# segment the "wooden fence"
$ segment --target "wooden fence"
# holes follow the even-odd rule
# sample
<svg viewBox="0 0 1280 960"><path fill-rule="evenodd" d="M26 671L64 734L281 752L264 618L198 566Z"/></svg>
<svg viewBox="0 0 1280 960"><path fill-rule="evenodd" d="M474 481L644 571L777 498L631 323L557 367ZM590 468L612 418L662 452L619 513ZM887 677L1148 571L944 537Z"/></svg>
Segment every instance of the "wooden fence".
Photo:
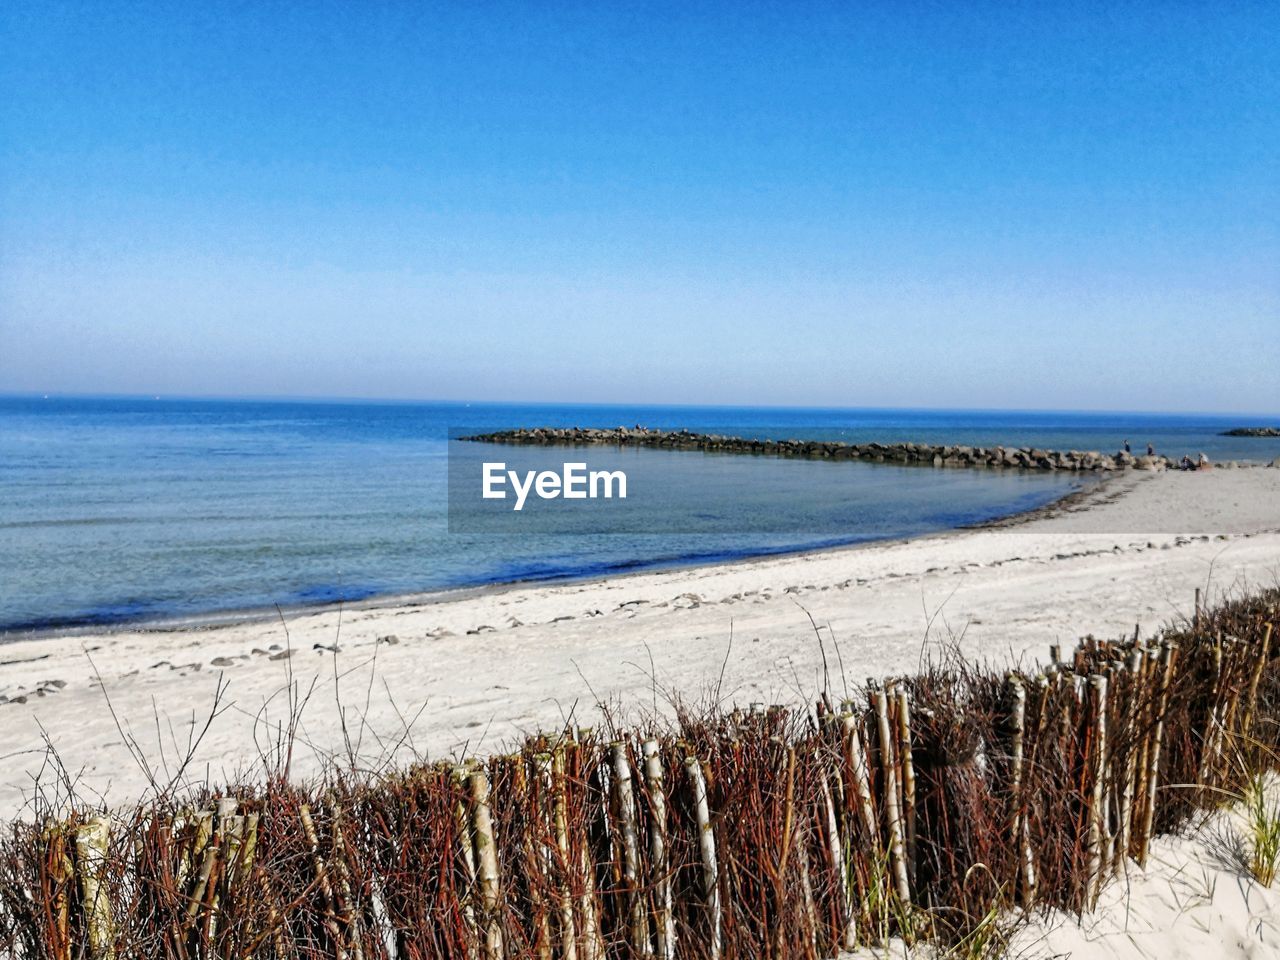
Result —
<svg viewBox="0 0 1280 960"><path fill-rule="evenodd" d="M86 807L43 823L13 822L0 840L0 957L29 958L309 958L348 960L690 958L815 958L912 930L962 938L996 907L1019 905L1087 911L1108 879L1146 861L1153 835L1177 828L1273 759L1280 711L1280 672L1272 638L1280 591L1222 605L1153 640L1085 641L1038 672L999 673L955 664L827 695L810 711L770 707L683 713L664 726L632 731L575 729L529 739L519 752L461 763L437 762L372 779L337 775L307 786L280 780L112 812Z"/></svg>

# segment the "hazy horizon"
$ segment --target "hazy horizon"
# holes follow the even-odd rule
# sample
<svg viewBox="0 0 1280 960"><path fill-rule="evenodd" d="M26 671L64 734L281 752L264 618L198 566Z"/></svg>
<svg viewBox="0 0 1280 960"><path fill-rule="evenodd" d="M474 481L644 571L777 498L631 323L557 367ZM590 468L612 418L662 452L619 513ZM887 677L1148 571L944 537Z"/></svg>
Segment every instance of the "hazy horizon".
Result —
<svg viewBox="0 0 1280 960"><path fill-rule="evenodd" d="M1223 410L1120 409L1077 407L1064 408L1006 407L998 406L944 407L917 405L889 406L873 404L774 404L714 403L700 404L622 400L580 401L556 399L491 399L479 397L423 397L260 394L158 394L146 392L93 392L37 391L0 391L0 399L39 400L92 400L255 403L286 403L338 405L503 406L608 408L707 409L744 410L886 412L924 413L935 412L989 414L1055 414L1093 416L1147 416L1227 418L1238 417L1262 420L1280 417L1280 412L1268 410Z"/></svg>
<svg viewBox="0 0 1280 960"><path fill-rule="evenodd" d="M819 407L1236 413L1277 409L1280 317L1280 129L1273 110L1280 84L1280 8L1262 3L1189 10L1151 2L1109 7L751 5L645 8L304 4L192 9L172 3L14 3L0 10L0 330L0 392Z"/></svg>

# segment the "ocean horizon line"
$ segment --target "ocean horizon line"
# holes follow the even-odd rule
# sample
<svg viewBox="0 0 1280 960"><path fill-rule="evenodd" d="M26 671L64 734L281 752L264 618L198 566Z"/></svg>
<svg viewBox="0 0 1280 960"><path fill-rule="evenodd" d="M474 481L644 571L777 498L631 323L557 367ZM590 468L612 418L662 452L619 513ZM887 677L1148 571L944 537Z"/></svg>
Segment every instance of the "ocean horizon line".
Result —
<svg viewBox="0 0 1280 960"><path fill-rule="evenodd" d="M807 412L951 413L958 414L997 415L1023 414L1050 415L1171 417L1197 417L1211 419L1238 417L1263 421L1280 421L1280 411L1270 412L1243 410L1175 410L1164 408L1057 407L981 406L802 404L756 404L729 402L652 402L636 400L608 401L602 400L574 401L526 399L478 399L360 396L309 394L201 394L197 393L17 391L0 390L0 400L46 400L258 404L272 403L327 406L431 406L467 408L516 407L596 410L607 409L697 410Z"/></svg>

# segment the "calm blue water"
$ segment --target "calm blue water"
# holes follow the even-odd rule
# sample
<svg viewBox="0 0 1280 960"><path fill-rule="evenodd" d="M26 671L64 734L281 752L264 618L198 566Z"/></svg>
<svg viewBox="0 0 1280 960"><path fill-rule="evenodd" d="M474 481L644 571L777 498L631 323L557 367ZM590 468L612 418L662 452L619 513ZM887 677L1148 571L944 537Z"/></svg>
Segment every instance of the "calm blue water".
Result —
<svg viewBox="0 0 1280 960"><path fill-rule="evenodd" d="M451 429L480 431L525 425L650 426L761 436L891 442L905 440L1115 450L1127 436L1137 451L1149 442L1174 455L1204 451L1215 459L1270 459L1280 456L1280 440L1218 438L1220 430L1257 421L1203 417L916 411L381 404L0 398L0 629L7 633L215 614L539 578L561 578L740 557L944 529L1044 504L1070 489L1072 477L1004 472L956 471L635 451L623 454L633 494L624 533L601 534L596 519L582 519L573 534L450 534L446 483ZM496 460L515 456L507 449L491 449ZM476 446L466 456L489 456Z"/></svg>

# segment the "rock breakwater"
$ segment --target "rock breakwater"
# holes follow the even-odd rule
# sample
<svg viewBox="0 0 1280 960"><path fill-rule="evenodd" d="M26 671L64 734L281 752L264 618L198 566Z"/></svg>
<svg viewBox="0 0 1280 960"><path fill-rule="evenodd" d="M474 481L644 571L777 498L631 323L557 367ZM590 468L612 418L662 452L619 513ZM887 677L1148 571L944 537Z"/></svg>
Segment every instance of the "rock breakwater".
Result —
<svg viewBox="0 0 1280 960"><path fill-rule="evenodd" d="M585 428L523 428L462 437L465 441L522 445L567 446L609 445L815 459L846 460L940 467L976 467L1085 472L1168 469L1172 463L1164 456L1136 456L1122 450L1114 454L1079 450L1059 451L1027 447L940 445L907 442L890 444L851 444L833 441L755 439L678 430L665 431L640 427L607 429Z"/></svg>
<svg viewBox="0 0 1280 960"><path fill-rule="evenodd" d="M1245 427L1231 429L1223 432L1221 436L1238 437L1251 437L1274 438L1280 437L1280 428L1274 427Z"/></svg>

